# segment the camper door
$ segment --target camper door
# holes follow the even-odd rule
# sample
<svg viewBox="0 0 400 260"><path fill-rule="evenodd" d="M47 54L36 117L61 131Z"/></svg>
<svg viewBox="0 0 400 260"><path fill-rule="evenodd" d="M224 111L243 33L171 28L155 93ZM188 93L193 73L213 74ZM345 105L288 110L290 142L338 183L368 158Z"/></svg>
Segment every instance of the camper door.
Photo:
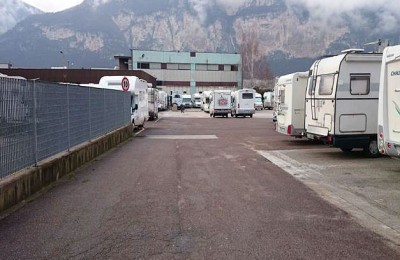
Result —
<svg viewBox="0 0 400 260"><path fill-rule="evenodd" d="M387 103L388 109L387 113L388 123L388 139L396 143L400 143L400 83L399 85L400 79L400 59L396 59L386 64L386 73L387 91L386 96L387 94Z"/></svg>

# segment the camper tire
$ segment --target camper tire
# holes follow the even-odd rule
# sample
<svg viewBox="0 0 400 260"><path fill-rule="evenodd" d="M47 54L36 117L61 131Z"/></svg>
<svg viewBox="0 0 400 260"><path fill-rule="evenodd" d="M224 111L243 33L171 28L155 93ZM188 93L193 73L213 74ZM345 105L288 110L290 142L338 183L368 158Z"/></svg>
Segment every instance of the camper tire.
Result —
<svg viewBox="0 0 400 260"><path fill-rule="evenodd" d="M380 156L380 153L377 144L377 140L370 140L368 146L364 148L364 154L370 158L376 158Z"/></svg>

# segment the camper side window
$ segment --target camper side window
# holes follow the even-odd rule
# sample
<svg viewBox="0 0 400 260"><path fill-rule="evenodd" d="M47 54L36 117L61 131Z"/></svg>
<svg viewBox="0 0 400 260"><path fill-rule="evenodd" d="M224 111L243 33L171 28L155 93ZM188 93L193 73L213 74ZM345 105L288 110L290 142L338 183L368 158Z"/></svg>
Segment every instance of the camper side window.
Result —
<svg viewBox="0 0 400 260"><path fill-rule="evenodd" d="M353 95L368 95L370 91L370 75L350 75L350 93Z"/></svg>
<svg viewBox="0 0 400 260"><path fill-rule="evenodd" d="M335 75L333 74L331 75L322 75L317 78L317 84L319 87L319 95L331 95L333 91L334 81Z"/></svg>

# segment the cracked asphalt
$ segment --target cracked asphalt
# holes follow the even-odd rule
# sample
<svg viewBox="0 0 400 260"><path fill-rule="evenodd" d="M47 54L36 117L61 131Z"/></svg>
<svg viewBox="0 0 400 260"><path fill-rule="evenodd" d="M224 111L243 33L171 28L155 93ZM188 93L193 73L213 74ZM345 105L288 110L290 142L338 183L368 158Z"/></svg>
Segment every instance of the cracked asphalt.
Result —
<svg viewBox="0 0 400 260"><path fill-rule="evenodd" d="M148 122L146 128L133 139L119 146L62 180L56 186L0 221L0 259L400 259L400 253L388 240L357 223L350 214L323 199L313 190L259 154L257 150L269 151L280 150L303 150L323 148L321 144L292 139L274 132L272 121L263 117L245 118L209 118L187 114L169 117L167 112L157 122ZM194 137L190 139L178 138L189 134Z"/></svg>

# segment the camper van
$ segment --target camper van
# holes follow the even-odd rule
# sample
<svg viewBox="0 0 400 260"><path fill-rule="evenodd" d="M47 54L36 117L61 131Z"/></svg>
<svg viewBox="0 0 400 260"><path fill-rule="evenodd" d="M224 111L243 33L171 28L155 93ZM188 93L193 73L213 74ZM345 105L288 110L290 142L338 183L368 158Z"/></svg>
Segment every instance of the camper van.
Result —
<svg viewBox="0 0 400 260"><path fill-rule="evenodd" d="M167 110L168 106L168 96L166 92L161 90L159 90L158 93L158 111L163 111Z"/></svg>
<svg viewBox="0 0 400 260"><path fill-rule="evenodd" d="M154 88L147 88L148 100L148 110L149 114L148 115L150 121L154 120L158 118L158 107L159 109L158 102L158 89Z"/></svg>
<svg viewBox="0 0 400 260"><path fill-rule="evenodd" d="M400 157L400 45L385 48L383 52L383 57L381 69L381 73L379 93L378 120L378 144L380 153L388 155L392 157Z"/></svg>
<svg viewBox="0 0 400 260"><path fill-rule="evenodd" d="M202 94L202 109L203 111L208 113L210 110L209 111L210 105L210 96L212 91L204 91Z"/></svg>
<svg viewBox="0 0 400 260"><path fill-rule="evenodd" d="M279 98L279 105L276 109L277 118L276 131L283 134L298 137L302 137L305 131L304 127L305 103L305 95L308 79L308 72L297 72L292 74L281 76L276 85Z"/></svg>
<svg viewBox="0 0 400 260"><path fill-rule="evenodd" d="M199 93L194 93L192 97L193 107L196 108L201 108L201 94Z"/></svg>
<svg viewBox="0 0 400 260"><path fill-rule="evenodd" d="M171 94L171 105L174 106L174 105L178 107L176 108L180 108L180 107L182 104L182 93L178 91L172 91Z"/></svg>
<svg viewBox="0 0 400 260"><path fill-rule="evenodd" d="M379 155L377 144L377 130L378 98L380 74L380 70L382 58L382 54L374 53L367 53L359 49L344 50L341 54L335 56L322 58L314 62L310 69L306 97L305 127L307 137L313 139L319 139L340 149L346 152L350 151L354 148L363 148L366 155L370 157L375 157Z"/></svg>
<svg viewBox="0 0 400 260"><path fill-rule="evenodd" d="M255 101L254 106L255 110L262 110L263 108L263 106L262 95L258 93L255 93Z"/></svg>
<svg viewBox="0 0 400 260"><path fill-rule="evenodd" d="M182 97L182 105L186 108L191 108L192 106L192 100L191 95L187 94L183 94Z"/></svg>
<svg viewBox="0 0 400 260"><path fill-rule="evenodd" d="M270 110L274 108L274 92L270 91L271 92L266 92L263 94L264 102L263 100L263 105L264 109L268 109Z"/></svg>
<svg viewBox="0 0 400 260"><path fill-rule="evenodd" d="M134 76L105 76L100 79L98 87L108 89L120 90L130 92L131 96L131 121L134 127L143 127L148 116L148 103L147 88L148 86L146 81L138 78Z"/></svg>
<svg viewBox="0 0 400 260"><path fill-rule="evenodd" d="M252 89L240 89L232 93L232 101L231 116L234 117L242 116L245 117L247 116L252 117L255 112L254 104L256 91Z"/></svg>
<svg viewBox="0 0 400 260"><path fill-rule="evenodd" d="M210 98L210 117L220 116L224 117L228 117L228 116L231 111L231 91L229 90L215 90L211 93Z"/></svg>

